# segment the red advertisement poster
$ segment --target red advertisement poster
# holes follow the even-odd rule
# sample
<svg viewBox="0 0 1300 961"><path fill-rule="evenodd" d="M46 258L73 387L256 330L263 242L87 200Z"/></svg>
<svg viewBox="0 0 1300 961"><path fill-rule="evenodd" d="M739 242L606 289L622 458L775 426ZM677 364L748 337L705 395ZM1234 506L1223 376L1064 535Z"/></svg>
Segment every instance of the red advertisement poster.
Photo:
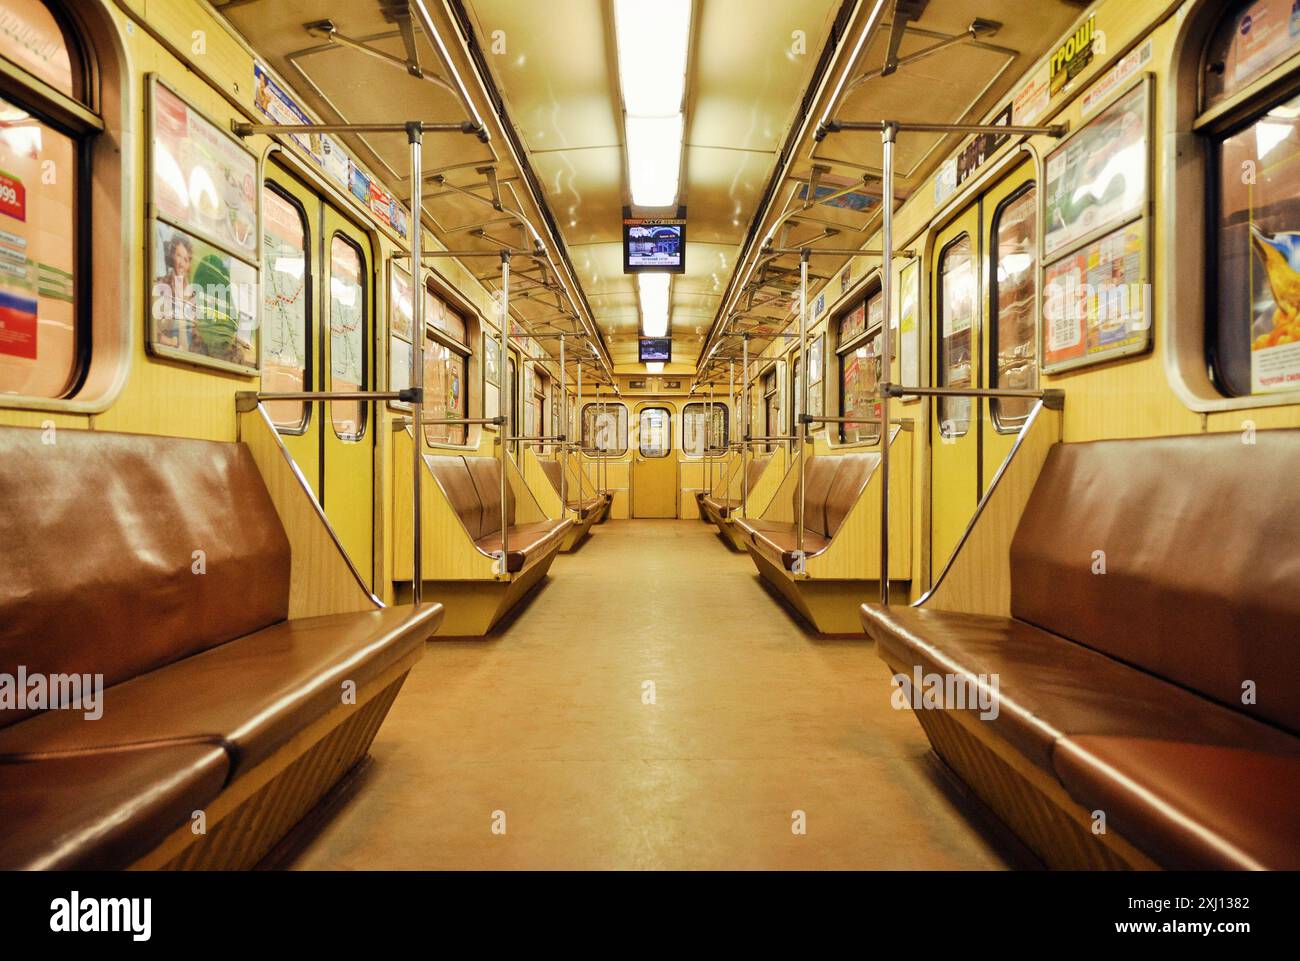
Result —
<svg viewBox="0 0 1300 961"><path fill-rule="evenodd" d="M11 291L0 290L0 353L33 360L37 357L37 301Z"/></svg>
<svg viewBox="0 0 1300 961"><path fill-rule="evenodd" d="M0 213L21 221L26 222L26 197L25 188L21 180L4 171L0 170Z"/></svg>

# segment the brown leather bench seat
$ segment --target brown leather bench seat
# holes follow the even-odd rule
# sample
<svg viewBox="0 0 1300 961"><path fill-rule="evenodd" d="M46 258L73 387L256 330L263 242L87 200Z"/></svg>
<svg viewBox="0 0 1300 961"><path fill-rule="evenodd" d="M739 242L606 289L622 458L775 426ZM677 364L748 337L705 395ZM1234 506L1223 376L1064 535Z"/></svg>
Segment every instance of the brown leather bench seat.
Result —
<svg viewBox="0 0 1300 961"><path fill-rule="evenodd" d="M1001 617L864 604L863 624L895 672L997 678L997 718L974 721L978 708L968 705L968 726L1004 743L1067 792L1086 812L1105 811L1108 825L1160 865L1177 868L1298 868L1300 859L1300 613L1300 497L1279 490L1276 480L1300 469L1300 431L1260 432L1251 446L1234 434L1058 445L1050 452L1011 544L1012 617ZM1104 551L1105 571L1100 573L1096 551Z"/></svg>
<svg viewBox="0 0 1300 961"><path fill-rule="evenodd" d="M7 870L60 870L111 869L129 865L160 842L172 828L184 823L218 797L228 778L229 758L221 746L203 743L150 745L128 750L92 752L40 759L30 763L0 763L0 868Z"/></svg>
<svg viewBox="0 0 1300 961"><path fill-rule="evenodd" d="M804 552L807 557L826 549L851 509L861 496L879 460L879 453L850 453L838 455L822 455L809 458L805 468L805 497ZM792 521L767 520L763 518L735 518L734 523L744 531L754 549L789 571L793 569L798 549L797 524ZM792 512L797 517L799 492L796 484L792 494Z"/></svg>
<svg viewBox="0 0 1300 961"><path fill-rule="evenodd" d="M244 445L152 436L64 430L53 445L42 444L40 430L0 427L0 670L6 673L103 675L98 718L86 718L84 709L0 711L0 868L121 868L136 862L241 777L344 703L344 681L360 690L417 650L438 625L442 605L388 608L288 620L291 548L251 454Z"/></svg>
<svg viewBox="0 0 1300 961"><path fill-rule="evenodd" d="M425 455L425 459L441 489L477 547L486 554L499 554L502 549L501 525L500 462L497 458L456 455ZM505 569L511 573L521 572L554 549L558 549L564 535L573 524L570 519L515 524L516 506L513 491L507 486L507 523L508 545Z"/></svg>
<svg viewBox="0 0 1300 961"><path fill-rule="evenodd" d="M410 606L284 621L122 682L106 691L104 717L89 723L77 712L49 711L0 731L0 763L95 749L109 749L159 742L210 742L229 751L231 777L245 773L342 701L345 681L361 689L422 644L436 625L437 605L425 605L413 616Z"/></svg>
<svg viewBox="0 0 1300 961"><path fill-rule="evenodd" d="M586 520L591 514L608 507L612 500L612 495L608 493L583 498L571 489L566 491L567 497L564 506L576 512L581 520ZM563 467L560 461L538 458L538 463L558 496L561 491L561 478Z"/></svg>
<svg viewBox="0 0 1300 961"><path fill-rule="evenodd" d="M699 496L702 505L709 514L719 519L727 519L732 511L739 510L744 502L740 497L729 497L702 492ZM745 480L746 492L752 492L772 456L769 454L752 458L746 467Z"/></svg>

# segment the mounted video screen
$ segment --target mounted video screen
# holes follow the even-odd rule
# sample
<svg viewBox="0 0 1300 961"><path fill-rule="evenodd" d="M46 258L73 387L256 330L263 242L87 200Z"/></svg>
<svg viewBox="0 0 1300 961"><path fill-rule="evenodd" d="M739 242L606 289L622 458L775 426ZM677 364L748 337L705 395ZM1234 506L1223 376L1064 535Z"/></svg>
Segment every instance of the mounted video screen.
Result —
<svg viewBox="0 0 1300 961"><path fill-rule="evenodd" d="M650 362L671 362L672 339L668 338L641 338L639 342L639 362L643 363Z"/></svg>
<svg viewBox="0 0 1300 961"><path fill-rule="evenodd" d="M684 218L668 219L641 219L624 217L623 226L624 273L632 273L646 271L680 273L685 271L686 222Z"/></svg>

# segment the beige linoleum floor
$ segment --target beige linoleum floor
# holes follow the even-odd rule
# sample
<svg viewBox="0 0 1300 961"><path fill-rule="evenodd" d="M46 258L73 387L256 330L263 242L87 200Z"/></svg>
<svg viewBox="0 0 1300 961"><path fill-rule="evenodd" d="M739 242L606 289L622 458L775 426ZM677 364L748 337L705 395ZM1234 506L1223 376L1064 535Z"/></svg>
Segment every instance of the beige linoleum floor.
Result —
<svg viewBox="0 0 1300 961"><path fill-rule="evenodd" d="M518 615L486 640L430 642L425 656L411 673L372 749L373 762L289 866L308 869L723 869L1000 868L1007 862L936 776L924 735L910 712L891 708L887 669L867 640L821 640L810 634L763 588L748 557L730 552L708 524L686 521L611 521L596 528L577 554L558 556L547 579ZM806 835L791 831L796 810L804 813ZM655 704L642 703L646 681L654 682Z"/></svg>

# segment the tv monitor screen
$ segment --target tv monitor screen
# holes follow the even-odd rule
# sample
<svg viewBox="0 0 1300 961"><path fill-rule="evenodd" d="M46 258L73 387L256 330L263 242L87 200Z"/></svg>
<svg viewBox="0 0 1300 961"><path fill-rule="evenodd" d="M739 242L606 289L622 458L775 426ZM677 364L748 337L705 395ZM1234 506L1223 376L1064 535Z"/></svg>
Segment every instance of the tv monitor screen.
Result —
<svg viewBox="0 0 1300 961"><path fill-rule="evenodd" d="M647 271L682 273L685 269L685 255L686 225L684 219L647 219L625 218L623 222L624 273Z"/></svg>
<svg viewBox="0 0 1300 961"><path fill-rule="evenodd" d="M669 362L671 358L671 350L672 342L670 338L641 338L639 344L639 361L643 363L648 362Z"/></svg>

